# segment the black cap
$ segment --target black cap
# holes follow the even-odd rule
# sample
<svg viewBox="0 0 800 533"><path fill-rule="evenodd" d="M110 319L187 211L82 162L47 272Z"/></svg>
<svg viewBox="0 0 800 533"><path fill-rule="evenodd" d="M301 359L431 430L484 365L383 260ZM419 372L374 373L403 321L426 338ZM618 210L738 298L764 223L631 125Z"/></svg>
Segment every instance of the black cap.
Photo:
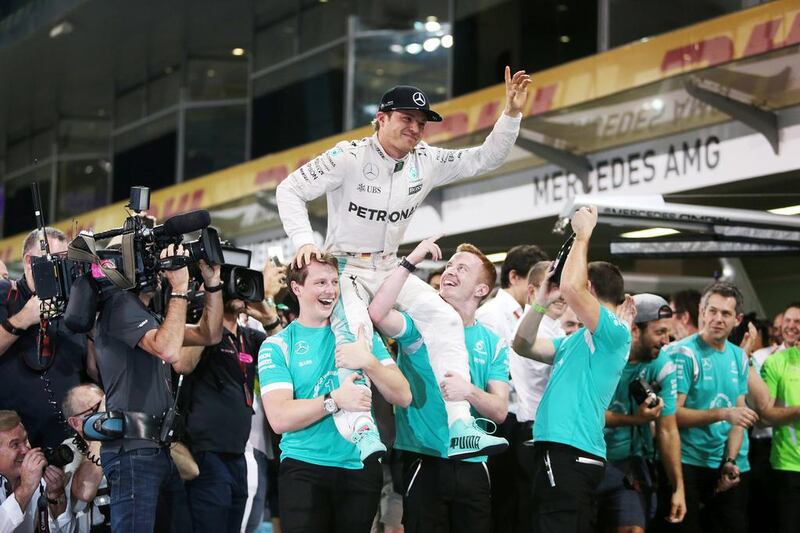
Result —
<svg viewBox="0 0 800 533"><path fill-rule="evenodd" d="M403 85L394 87L382 95L379 107L379 111L385 112L393 110L419 110L426 114L428 120L434 122L441 122L442 118L439 114L431 110L429 105L429 101L425 93L418 88L411 86L404 86Z"/></svg>

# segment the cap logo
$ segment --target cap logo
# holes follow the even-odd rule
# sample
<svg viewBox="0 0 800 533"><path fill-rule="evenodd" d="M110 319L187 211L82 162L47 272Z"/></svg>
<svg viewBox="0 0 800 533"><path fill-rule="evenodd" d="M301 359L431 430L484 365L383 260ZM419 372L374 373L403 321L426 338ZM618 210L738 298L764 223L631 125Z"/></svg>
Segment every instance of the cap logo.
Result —
<svg viewBox="0 0 800 533"><path fill-rule="evenodd" d="M425 106L426 104L426 100L424 95L420 92L415 92L412 96L412 101L419 106Z"/></svg>

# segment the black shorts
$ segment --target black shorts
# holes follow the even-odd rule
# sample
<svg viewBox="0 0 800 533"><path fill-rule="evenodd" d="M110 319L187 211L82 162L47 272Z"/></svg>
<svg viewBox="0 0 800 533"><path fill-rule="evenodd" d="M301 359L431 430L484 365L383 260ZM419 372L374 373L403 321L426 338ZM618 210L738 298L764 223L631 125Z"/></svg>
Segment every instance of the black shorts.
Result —
<svg viewBox="0 0 800 533"><path fill-rule="evenodd" d="M403 508L403 523L405 533L447 532L470 533L484 533L491 530L491 483L486 463L480 463L452 460L407 452L403 452L404 477Z"/></svg>
<svg viewBox="0 0 800 533"><path fill-rule="evenodd" d="M378 508L382 483L382 472L380 464L376 460L367 461L362 469L356 470L315 465L287 458L281 461L279 479L281 530L287 533L321 533L325 532L348 533L369 533Z"/></svg>
<svg viewBox="0 0 800 533"><path fill-rule="evenodd" d="M533 503L532 507L534 530L541 533L584 532L592 532L595 513L595 492L604 475L605 462L602 458L564 444L540 441L535 443L535 470L533 478Z"/></svg>

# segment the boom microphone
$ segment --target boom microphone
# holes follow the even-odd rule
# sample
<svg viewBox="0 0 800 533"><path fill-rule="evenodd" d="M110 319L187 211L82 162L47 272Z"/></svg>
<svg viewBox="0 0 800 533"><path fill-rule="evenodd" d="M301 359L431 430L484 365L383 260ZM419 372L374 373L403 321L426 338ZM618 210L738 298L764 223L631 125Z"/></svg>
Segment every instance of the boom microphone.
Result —
<svg viewBox="0 0 800 533"><path fill-rule="evenodd" d="M154 235L158 238L164 235L171 236L179 236L206 228L211 222L209 213L205 210L197 210L173 216L166 220L162 225L156 226L153 230Z"/></svg>

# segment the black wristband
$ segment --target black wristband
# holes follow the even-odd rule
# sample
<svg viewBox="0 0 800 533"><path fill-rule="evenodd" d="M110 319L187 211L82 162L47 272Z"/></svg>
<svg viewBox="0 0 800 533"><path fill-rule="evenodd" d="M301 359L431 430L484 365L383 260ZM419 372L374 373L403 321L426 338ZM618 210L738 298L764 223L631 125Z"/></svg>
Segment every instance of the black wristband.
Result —
<svg viewBox="0 0 800 533"><path fill-rule="evenodd" d="M416 266L408 261L405 256L401 259L400 266L401 266L406 269L410 272L412 273L416 270Z"/></svg>
<svg viewBox="0 0 800 533"><path fill-rule="evenodd" d="M223 287L223 283L219 283L218 285L204 288L205 292L212 293L216 292L221 291Z"/></svg>
<svg viewBox="0 0 800 533"><path fill-rule="evenodd" d="M277 317L274 321L268 324L264 325L265 330L269 331L274 329L280 325L281 321L280 317Z"/></svg>
<svg viewBox="0 0 800 533"><path fill-rule="evenodd" d="M10 320L6 319L0 323L5 330L9 333L16 336L22 336L27 331L26 329L18 328L14 326L10 322Z"/></svg>
<svg viewBox="0 0 800 533"><path fill-rule="evenodd" d="M188 302L189 298L187 294L185 293L170 293L170 299L180 299L184 300Z"/></svg>

